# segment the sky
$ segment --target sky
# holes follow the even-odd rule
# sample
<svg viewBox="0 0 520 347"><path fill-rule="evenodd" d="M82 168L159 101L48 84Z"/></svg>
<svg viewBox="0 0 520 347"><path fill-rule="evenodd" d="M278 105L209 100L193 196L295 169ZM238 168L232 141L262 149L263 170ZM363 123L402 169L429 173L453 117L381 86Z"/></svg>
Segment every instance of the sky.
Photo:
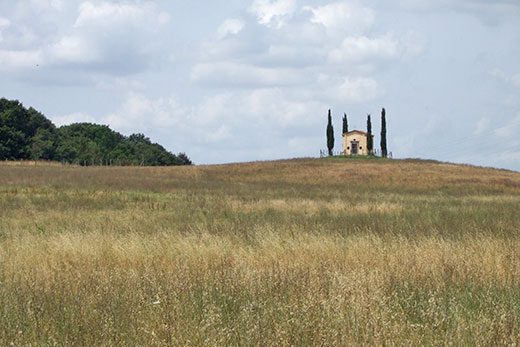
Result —
<svg viewBox="0 0 520 347"><path fill-rule="evenodd" d="M58 126L79 122L106 124L124 134L143 133L173 153L185 152L197 165L317 156L326 146L327 110L332 110L336 141L334 151L341 151L341 119L346 112L350 129L366 130L366 115L371 114L376 147L379 148L380 116L382 107L386 108L388 147L394 158L420 158L520 170L520 2L516 0L335 0L155 0L88 0L0 0L0 97L17 100L42 112Z"/></svg>

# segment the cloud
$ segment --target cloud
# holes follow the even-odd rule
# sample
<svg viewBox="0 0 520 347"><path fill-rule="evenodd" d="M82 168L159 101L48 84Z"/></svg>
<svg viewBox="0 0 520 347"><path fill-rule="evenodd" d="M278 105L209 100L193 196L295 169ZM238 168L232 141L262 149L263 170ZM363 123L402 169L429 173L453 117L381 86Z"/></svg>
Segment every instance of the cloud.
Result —
<svg viewBox="0 0 520 347"><path fill-rule="evenodd" d="M329 52L329 61L336 63L348 62L361 63L365 63L369 60L376 59L390 59L396 57L399 53L398 42L390 36L386 36L379 38L369 38L365 36L361 36L359 37L348 37L343 40L340 47Z"/></svg>
<svg viewBox="0 0 520 347"><path fill-rule="evenodd" d="M222 39L228 36L229 35L237 35L243 29L245 25L244 21L243 21L239 19L227 19L221 24L217 30L217 38Z"/></svg>
<svg viewBox="0 0 520 347"><path fill-rule="evenodd" d="M274 123L281 127L296 126L302 126L314 124L317 116L324 112L325 107L321 102L310 100L303 100L292 97L283 90L279 88L267 88L250 91L252 92L242 94L236 102L240 104L239 108L242 114L246 114L249 118L253 119L258 123L269 128Z"/></svg>
<svg viewBox="0 0 520 347"><path fill-rule="evenodd" d="M327 30L329 34L341 33L354 34L359 34L364 32L373 25L375 14L371 8L361 6L356 2L336 2L322 6L316 7L305 6L303 9L312 13L311 22L317 24L324 26Z"/></svg>
<svg viewBox="0 0 520 347"><path fill-rule="evenodd" d="M42 60L42 56L41 52L37 51L32 51L0 50L0 71L13 72L30 68L35 68Z"/></svg>
<svg viewBox="0 0 520 347"><path fill-rule="evenodd" d="M53 61L57 60L64 63L74 63L81 64L98 62L102 62L102 55L98 48L93 43L88 41L85 37L79 36L65 36L58 42L50 46L48 53Z"/></svg>
<svg viewBox="0 0 520 347"><path fill-rule="evenodd" d="M94 84L95 88L102 90L111 91L122 91L126 92L137 91L142 91L146 89L145 85L137 80L125 77L99 76L95 76L90 79Z"/></svg>
<svg viewBox="0 0 520 347"><path fill-rule="evenodd" d="M295 69L265 68L252 65L229 62L219 62L217 63L201 63L194 66L191 75L191 80L199 85L222 88L232 87L255 88L269 86L288 86L302 83L306 80L306 76L302 72Z"/></svg>
<svg viewBox="0 0 520 347"><path fill-rule="evenodd" d="M116 3L104 1L96 2L85 1L78 6L78 14L73 25L68 32L44 49L49 64L55 67L69 67L84 68L102 73L121 75L133 74L146 69L153 54L160 45L156 34L161 27L168 22L169 16L165 13L158 11L152 2L122 3Z"/></svg>
<svg viewBox="0 0 520 347"><path fill-rule="evenodd" d="M11 23L10 22L7 18L0 17L0 42L4 41L3 40L3 36L2 33L5 28L9 27Z"/></svg>
<svg viewBox="0 0 520 347"><path fill-rule="evenodd" d="M293 16L297 9L297 0L254 0L249 10L257 17L258 23L268 26L279 28L285 24L285 21Z"/></svg>
<svg viewBox="0 0 520 347"><path fill-rule="evenodd" d="M118 110L108 115L103 121L119 131L128 132L142 132L148 129L165 129L174 127L178 125L180 115L184 115L187 111L181 107L175 97L151 99L140 93L133 92L129 92L127 96Z"/></svg>
<svg viewBox="0 0 520 347"><path fill-rule="evenodd" d="M383 36L373 38L365 36L350 36L345 38L338 47L332 49L328 55L329 62L337 64L340 63L360 63L364 64L395 59L410 59L422 53L425 45L424 39L418 32L410 31L398 39L391 34L387 34Z"/></svg>
<svg viewBox="0 0 520 347"><path fill-rule="evenodd" d="M60 10L63 8L64 2L63 0L30 0L30 6L34 8L43 9L49 9Z"/></svg>
<svg viewBox="0 0 520 347"><path fill-rule="evenodd" d="M81 73L85 71L95 74L105 74L118 76L135 74L146 70L154 60L160 60L161 55L156 53L162 49L162 36L157 34L169 20L169 14L158 10L153 2L84 1L76 4L59 0L28 0L18 2L12 7L9 19L0 18L0 61L2 65L0 69L13 73L21 69L38 65L40 69L39 75L49 83L53 80L60 83L56 77L64 71L76 71L68 80L76 76L80 85ZM76 10L67 13L67 9Z"/></svg>
<svg viewBox="0 0 520 347"><path fill-rule="evenodd" d="M322 74L318 78L317 83L321 92L320 97L329 100L333 102L337 102L353 104L362 104L373 101L385 95L386 91L375 79L370 77L352 76L339 77Z"/></svg>
<svg viewBox="0 0 520 347"><path fill-rule="evenodd" d="M336 92L332 91L332 95L336 95L337 99L352 103L362 103L372 101L379 97L383 96L385 93L384 89L379 85L377 81L372 78L361 77L357 78L353 78L347 77L336 89L335 87Z"/></svg>
<svg viewBox="0 0 520 347"><path fill-rule="evenodd" d="M76 27L89 27L93 25L113 27L119 23L130 24L142 27L143 21L148 22L151 20L157 20L158 24L163 24L168 20L169 16L165 13L155 13L155 7L150 3L122 3L102 2L95 4L89 1L87 1L80 4L78 10L79 13L74 25Z"/></svg>

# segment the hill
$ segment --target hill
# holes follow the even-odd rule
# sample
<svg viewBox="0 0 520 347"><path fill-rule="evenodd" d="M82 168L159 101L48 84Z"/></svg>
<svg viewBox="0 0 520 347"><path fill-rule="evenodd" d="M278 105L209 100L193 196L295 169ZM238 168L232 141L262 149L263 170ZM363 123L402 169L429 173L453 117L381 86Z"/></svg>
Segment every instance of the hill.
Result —
<svg viewBox="0 0 520 347"><path fill-rule="evenodd" d="M190 165L191 161L184 153L172 154L159 144L153 143L144 134L134 134L126 137L112 130L108 126L85 123L80 123L56 128L54 124L39 112L32 108L27 109L17 101L12 101L2 98L0 102L0 160L47 160L79 164L84 166L89 165L138 165L157 166Z"/></svg>
<svg viewBox="0 0 520 347"><path fill-rule="evenodd" d="M520 212L520 174L507 171L422 161L300 159L284 161L208 166L159 167L90 167L0 162L0 345L299 345L508 345L520 339Z"/></svg>

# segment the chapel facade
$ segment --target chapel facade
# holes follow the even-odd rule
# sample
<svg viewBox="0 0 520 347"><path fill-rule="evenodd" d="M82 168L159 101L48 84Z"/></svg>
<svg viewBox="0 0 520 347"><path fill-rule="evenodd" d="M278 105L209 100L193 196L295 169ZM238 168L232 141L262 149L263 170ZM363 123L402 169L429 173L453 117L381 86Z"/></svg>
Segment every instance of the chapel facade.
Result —
<svg viewBox="0 0 520 347"><path fill-rule="evenodd" d="M357 155L361 155L366 156L372 154L368 152L367 141L368 133L362 131L356 130L352 130L354 131L347 132L343 134L343 148L342 155L353 156ZM374 135L371 136L374 138Z"/></svg>

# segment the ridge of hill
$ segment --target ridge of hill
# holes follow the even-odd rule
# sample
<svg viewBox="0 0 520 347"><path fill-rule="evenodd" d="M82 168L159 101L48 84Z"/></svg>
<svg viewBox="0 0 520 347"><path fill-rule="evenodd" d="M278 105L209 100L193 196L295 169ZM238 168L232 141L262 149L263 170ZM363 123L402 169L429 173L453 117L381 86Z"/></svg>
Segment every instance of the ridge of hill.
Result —
<svg viewBox="0 0 520 347"><path fill-rule="evenodd" d="M157 166L192 165L191 160L183 153L173 154L157 143L153 143L144 134L133 134L128 137L110 129L108 126L89 123L78 123L65 126L57 127L41 113L31 107L27 109L19 101L0 98L0 160L46 160L73 163L85 166L90 165L136 165Z"/></svg>
<svg viewBox="0 0 520 347"><path fill-rule="evenodd" d="M108 171L101 168L85 172L72 166L50 165L39 163L30 171L22 172L7 170L3 176L7 178L9 172L17 172L11 179L19 182L27 174L25 184L50 183L59 186L64 174L68 176L67 182L75 182L76 185L91 184L91 176L95 175L98 188L118 187L122 189L148 190L166 192L181 189L200 189L236 190L235 185L248 186L252 189L277 187L282 190L291 189L302 194L312 194L313 189L299 191L303 187L313 187L327 189L337 187L342 189L374 192L419 193L446 192L451 194L520 193L520 173L506 170L416 159L392 160L365 160L300 158L283 160L194 166L173 169L157 167L137 169L123 167ZM17 163L10 166L29 166L30 164Z"/></svg>

